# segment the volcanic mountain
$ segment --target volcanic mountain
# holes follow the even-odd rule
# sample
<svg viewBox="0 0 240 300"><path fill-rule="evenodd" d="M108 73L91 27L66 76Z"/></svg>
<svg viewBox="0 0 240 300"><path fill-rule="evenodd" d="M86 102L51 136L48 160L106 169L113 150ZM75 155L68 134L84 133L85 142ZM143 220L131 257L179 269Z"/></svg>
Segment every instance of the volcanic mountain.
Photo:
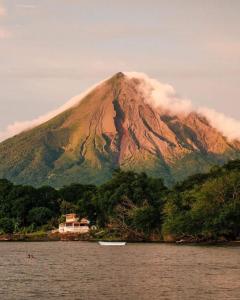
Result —
<svg viewBox="0 0 240 300"><path fill-rule="evenodd" d="M154 177L162 177L168 185L194 173L208 171L212 165L225 163L228 159L240 158L240 141L230 141L216 129L212 127L206 118L195 112L183 113L185 112L174 113L160 106L153 105L147 98L147 94L143 92L141 78L130 77L122 73L117 74L100 84L93 89L79 102L46 122L19 134L5 141L0 144L0 177L9 179L16 183L27 184L38 186L47 184L57 187L75 182L100 184L110 178L114 169L119 168L127 170L143 171Z"/></svg>

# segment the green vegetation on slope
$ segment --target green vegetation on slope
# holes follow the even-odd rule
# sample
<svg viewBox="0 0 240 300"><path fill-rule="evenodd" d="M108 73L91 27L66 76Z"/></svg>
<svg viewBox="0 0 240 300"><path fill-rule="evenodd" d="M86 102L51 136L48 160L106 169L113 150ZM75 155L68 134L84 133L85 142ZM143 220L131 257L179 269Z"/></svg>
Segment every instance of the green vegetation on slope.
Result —
<svg viewBox="0 0 240 300"><path fill-rule="evenodd" d="M202 240L235 239L240 237L240 160L230 162L222 167L214 167L209 173L193 175L170 190L164 186L162 179L150 178L144 173L116 170L110 180L101 186L74 184L64 187L59 190L46 186L39 188L28 186L15 185L4 179L0 180L0 232L4 233L21 232L32 232L38 230L47 230L57 227L64 214L74 212L83 217L88 217L92 224L96 224L98 228L102 229L106 235L129 240L153 240L168 239L175 240L185 238L195 240Z"/></svg>

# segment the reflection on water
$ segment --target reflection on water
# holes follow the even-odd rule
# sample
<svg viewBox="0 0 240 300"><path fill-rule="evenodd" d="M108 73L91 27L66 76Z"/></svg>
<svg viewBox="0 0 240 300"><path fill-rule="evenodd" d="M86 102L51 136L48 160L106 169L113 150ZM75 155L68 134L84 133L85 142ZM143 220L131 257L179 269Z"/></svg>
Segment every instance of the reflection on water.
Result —
<svg viewBox="0 0 240 300"><path fill-rule="evenodd" d="M101 247L97 243L75 242L19 243L0 243L0 300L39 299L96 299L181 299L240 299L240 247L210 247L182 246L159 244L129 244L124 247ZM29 252L36 258L31 259L27 258Z"/></svg>

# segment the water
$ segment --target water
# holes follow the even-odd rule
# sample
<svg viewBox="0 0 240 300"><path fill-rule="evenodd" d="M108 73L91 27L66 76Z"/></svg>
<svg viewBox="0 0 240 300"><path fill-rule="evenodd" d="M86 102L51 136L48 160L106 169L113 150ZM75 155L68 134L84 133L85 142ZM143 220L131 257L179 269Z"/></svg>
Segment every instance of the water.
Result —
<svg viewBox="0 0 240 300"><path fill-rule="evenodd" d="M82 299L86 300L111 299L129 299L133 300L144 299L205 299L240 299L240 247L223 247L183 246L160 244L129 244L124 247L108 247L100 246L96 243L80 242L46 242L12 243L0 243L0 300L15 300L42 299L46 300L57 299ZM35 258L31 259L26 258L28 253L34 254Z"/></svg>

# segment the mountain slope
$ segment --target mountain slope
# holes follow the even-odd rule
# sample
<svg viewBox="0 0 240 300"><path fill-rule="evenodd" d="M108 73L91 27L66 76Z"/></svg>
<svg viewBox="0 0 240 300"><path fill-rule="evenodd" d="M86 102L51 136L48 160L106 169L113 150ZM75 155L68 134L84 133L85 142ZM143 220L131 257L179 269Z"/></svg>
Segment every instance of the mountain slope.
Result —
<svg viewBox="0 0 240 300"><path fill-rule="evenodd" d="M212 127L205 118L193 112L189 114L173 114L160 107L155 107L149 104L141 88L141 80L137 78L130 78L122 73L118 73L94 89L78 104L45 123L5 141L0 144L0 177L5 177L17 183L37 185L49 184L57 187L74 182L89 183L101 183L110 177L114 168L132 169L138 171L144 171L153 176L163 177L168 184L194 173L207 171L214 164L221 164L228 160L240 157L240 143L236 141L230 143L222 134Z"/></svg>

